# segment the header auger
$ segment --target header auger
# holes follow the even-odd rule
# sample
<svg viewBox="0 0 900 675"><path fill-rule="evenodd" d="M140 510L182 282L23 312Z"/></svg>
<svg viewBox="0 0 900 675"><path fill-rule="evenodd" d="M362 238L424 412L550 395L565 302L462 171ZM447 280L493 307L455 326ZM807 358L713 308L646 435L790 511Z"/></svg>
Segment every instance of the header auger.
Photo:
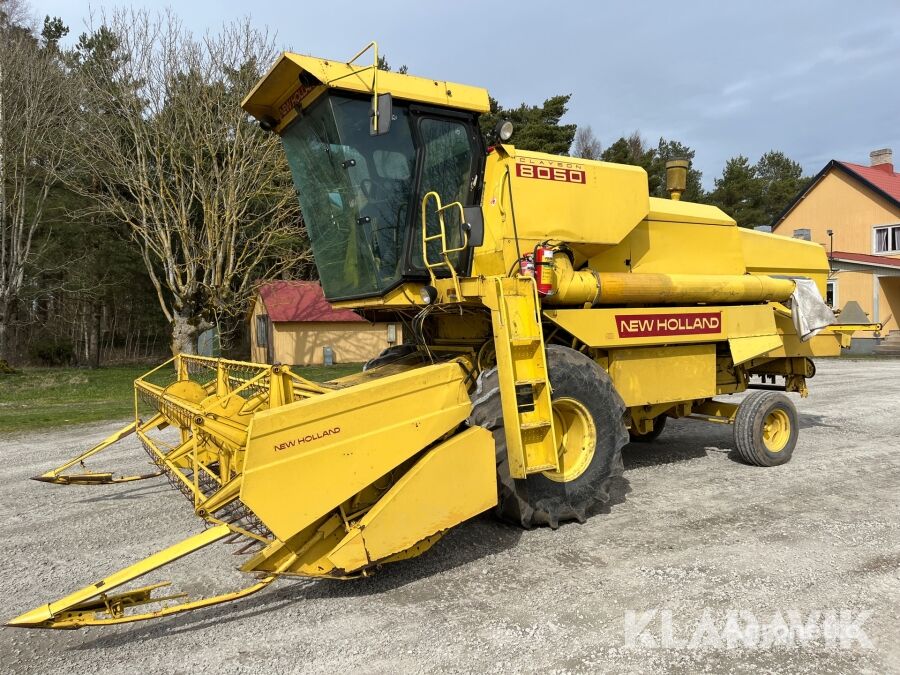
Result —
<svg viewBox="0 0 900 675"><path fill-rule="evenodd" d="M135 421L80 456L35 479L61 485L106 485L164 476L185 495L208 529L60 600L27 612L8 623L20 627L73 628L154 618L238 599L285 575L339 578L365 576L383 564L420 555L450 528L488 509L526 528L585 520L608 502L622 471L621 450L628 440L649 441L659 436L668 418L690 418L734 425L735 447L747 463L774 467L791 459L799 428L790 393L806 394L814 357L837 355L856 330L878 330L878 325L839 325L820 298L830 269L822 247L744 229L715 207L682 202L684 161L671 166L672 200L650 198L643 169L519 150L508 144L508 124L490 149L478 131L478 115L489 110L485 89L386 72L354 63L366 50L347 63L285 53L244 101L243 108L283 140L326 297L338 306L355 309L368 318L406 322L412 343L391 348L359 374L316 385L286 367L180 355L135 381ZM240 569L258 575L255 583L232 593L193 600L161 590L167 583L131 588L136 579L220 540L250 556ZM133 433L148 453L153 470L138 476L89 471L85 463ZM718 398L754 389L739 405Z"/></svg>

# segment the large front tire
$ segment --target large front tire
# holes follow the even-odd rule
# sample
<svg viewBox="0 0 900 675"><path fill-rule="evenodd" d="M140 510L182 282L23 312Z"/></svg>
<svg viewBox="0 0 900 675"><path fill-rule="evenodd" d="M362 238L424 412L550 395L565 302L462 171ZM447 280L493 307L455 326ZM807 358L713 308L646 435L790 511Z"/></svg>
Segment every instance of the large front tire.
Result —
<svg viewBox="0 0 900 675"><path fill-rule="evenodd" d="M624 419L625 405L613 386L608 374L586 355L565 347L551 345L546 348L561 465L561 471L532 474L523 479L513 479L510 475L496 367L481 373L468 424L482 426L492 431L496 445L498 484L497 516L527 528L545 524L555 529L562 522L573 520L584 522L590 513L609 501L612 483L624 473L620 449L629 441Z"/></svg>

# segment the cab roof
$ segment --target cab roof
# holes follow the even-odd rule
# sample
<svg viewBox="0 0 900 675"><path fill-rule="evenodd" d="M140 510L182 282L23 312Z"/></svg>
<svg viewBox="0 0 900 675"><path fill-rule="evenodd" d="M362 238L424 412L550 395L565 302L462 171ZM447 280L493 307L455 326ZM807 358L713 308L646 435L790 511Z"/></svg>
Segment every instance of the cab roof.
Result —
<svg viewBox="0 0 900 675"><path fill-rule="evenodd" d="M482 88L374 69L372 65L359 65L285 52L242 102L242 108L257 119L268 118L276 122L285 117L292 109L313 92L320 93L322 87L372 95L373 89L373 77L377 77L377 93L390 93L394 98L482 113L489 111L488 91Z"/></svg>

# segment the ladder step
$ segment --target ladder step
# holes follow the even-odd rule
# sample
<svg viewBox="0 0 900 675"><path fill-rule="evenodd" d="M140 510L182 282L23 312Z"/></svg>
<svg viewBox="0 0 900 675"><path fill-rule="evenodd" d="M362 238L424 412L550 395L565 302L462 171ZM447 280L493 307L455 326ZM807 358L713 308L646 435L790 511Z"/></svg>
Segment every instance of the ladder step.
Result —
<svg viewBox="0 0 900 675"><path fill-rule="evenodd" d="M539 378L533 379L515 380L515 386L526 385L538 386L546 384L546 380Z"/></svg>
<svg viewBox="0 0 900 675"><path fill-rule="evenodd" d="M537 421L535 422L528 422L520 424L520 428L523 430L530 430L543 428L551 426L549 421Z"/></svg>
<svg viewBox="0 0 900 675"><path fill-rule="evenodd" d="M514 346L534 344L540 342L541 338L538 336L510 336L509 341Z"/></svg>

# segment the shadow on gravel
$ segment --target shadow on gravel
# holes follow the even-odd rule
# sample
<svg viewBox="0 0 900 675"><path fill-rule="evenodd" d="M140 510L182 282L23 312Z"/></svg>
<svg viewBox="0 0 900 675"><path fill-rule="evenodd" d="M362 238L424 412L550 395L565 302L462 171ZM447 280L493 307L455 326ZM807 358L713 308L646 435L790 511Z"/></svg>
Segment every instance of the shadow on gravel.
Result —
<svg viewBox="0 0 900 675"><path fill-rule="evenodd" d="M623 450L623 458L626 471L687 461L704 459L713 454L725 454L730 461L746 466L750 466L740 456L737 450L733 447L734 443L730 428L719 438L680 438L667 443L664 438L652 443L630 444Z"/></svg>
<svg viewBox="0 0 900 675"><path fill-rule="evenodd" d="M246 599L204 610L196 610L185 614L125 627L114 634L105 634L71 648L80 651L121 646L137 642L168 638L175 635L205 630L217 630L226 624L264 615L273 615L304 602L383 595L382 602L400 607L408 603L413 596L416 602L439 601L446 595L455 595L465 590L457 587L458 581L442 577L444 573L461 566L471 565L480 560L517 546L521 538L529 534L527 530L500 521L490 514L483 514L450 531L428 552L416 558L391 564L379 570L371 577L346 581L323 579L281 579L268 589ZM631 489L626 478L620 478L611 483L610 502L591 512L590 516L607 513L615 506L624 502ZM580 527L574 522L560 527ZM416 584L427 579L429 584ZM321 614L321 605L315 612ZM247 583L253 583L248 575Z"/></svg>
<svg viewBox="0 0 900 675"><path fill-rule="evenodd" d="M161 476L158 482L123 489L121 485L87 486L66 486L70 489L84 487L95 493L90 497L78 501L77 503L84 504L121 500L126 501L140 499L149 495L165 493L170 493L172 488Z"/></svg>
<svg viewBox="0 0 900 675"><path fill-rule="evenodd" d="M673 424L673 430L679 433L667 435L665 431L661 437L651 443L629 443L623 449L623 459L626 471L639 468L656 466L705 458L712 453L725 453L730 460L740 464L746 464L734 448L733 426L723 424L712 424L684 420L680 425ZM806 413L801 413L798 417L801 430L811 428L840 428L840 424L830 424L828 416Z"/></svg>
<svg viewBox="0 0 900 675"><path fill-rule="evenodd" d="M803 413L799 415L800 428L803 429L816 427L831 428L841 428L841 425L827 423L828 418L825 416L806 413Z"/></svg>
<svg viewBox="0 0 900 675"><path fill-rule="evenodd" d="M623 460L626 471L638 468L661 465L704 458L708 454L705 444L694 442L694 440L680 439L673 441L667 441L664 437L650 443L630 443L623 448Z"/></svg>
<svg viewBox="0 0 900 675"><path fill-rule="evenodd" d="M391 593L382 600L386 603L403 601L392 592L430 577L434 578L434 586L415 588L415 594L425 599L447 587L447 581L441 578L442 573L514 547L526 531L498 521L489 515L482 515L452 530L428 552L416 558L391 564L379 570L371 577L345 581L326 579L281 579L268 589L246 599L204 610L197 610L181 615L133 625L113 634L105 634L72 648L78 650L115 647L140 641L160 639L179 634L189 634L198 630L217 629L223 625L281 611L304 602L370 596ZM248 574L246 584L254 580Z"/></svg>

